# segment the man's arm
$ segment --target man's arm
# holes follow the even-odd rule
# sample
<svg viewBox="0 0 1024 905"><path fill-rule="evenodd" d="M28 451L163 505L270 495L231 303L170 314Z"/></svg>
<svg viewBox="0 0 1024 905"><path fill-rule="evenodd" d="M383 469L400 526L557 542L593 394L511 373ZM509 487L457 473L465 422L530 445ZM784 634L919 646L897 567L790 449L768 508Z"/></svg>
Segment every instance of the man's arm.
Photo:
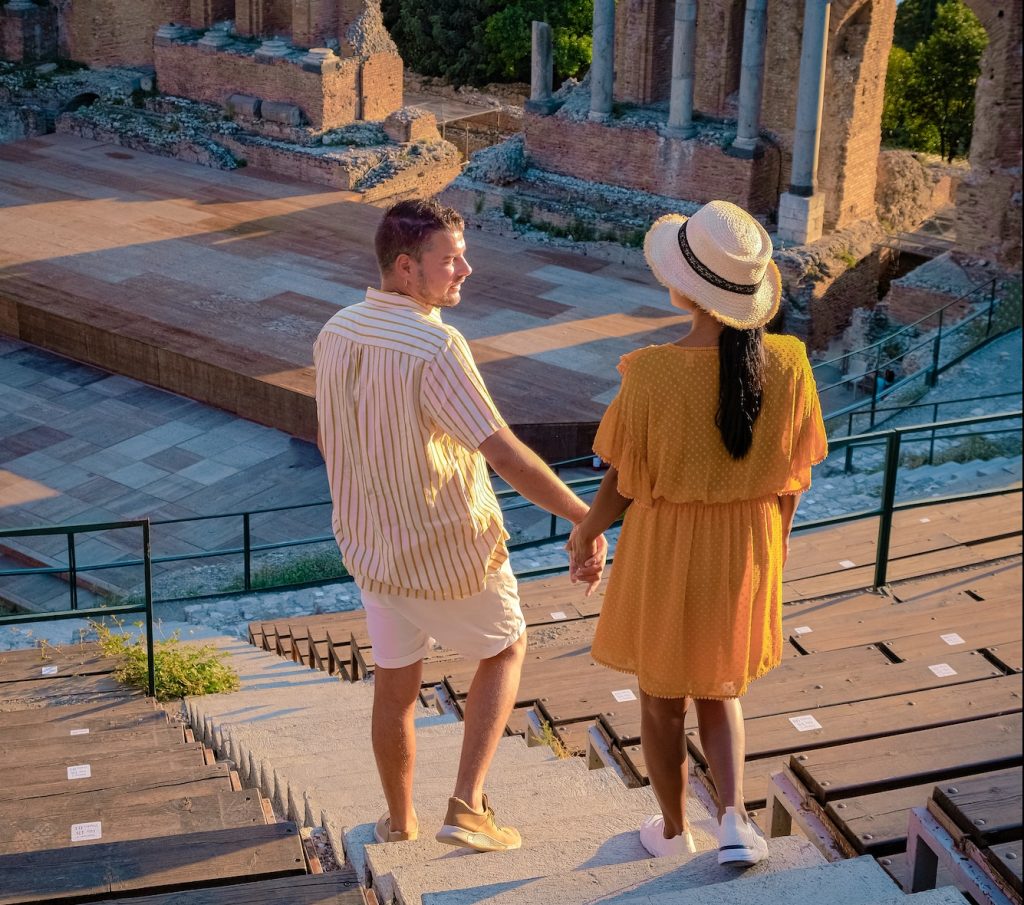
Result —
<svg viewBox="0 0 1024 905"><path fill-rule="evenodd" d="M516 437L508 427L503 427L482 442L479 450L494 471L524 498L546 510L576 525L587 515L590 507L566 486L537 454Z"/></svg>

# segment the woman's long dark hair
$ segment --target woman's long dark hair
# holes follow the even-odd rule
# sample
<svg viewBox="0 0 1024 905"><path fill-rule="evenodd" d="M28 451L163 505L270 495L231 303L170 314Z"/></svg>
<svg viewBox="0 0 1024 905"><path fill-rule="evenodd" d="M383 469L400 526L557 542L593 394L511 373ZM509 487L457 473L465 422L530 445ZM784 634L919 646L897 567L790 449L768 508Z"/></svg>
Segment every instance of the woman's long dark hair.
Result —
<svg viewBox="0 0 1024 905"><path fill-rule="evenodd" d="M719 340L719 403L715 421L727 450L734 459L743 459L752 445L754 425L762 407L764 384L763 328L741 330L723 326Z"/></svg>

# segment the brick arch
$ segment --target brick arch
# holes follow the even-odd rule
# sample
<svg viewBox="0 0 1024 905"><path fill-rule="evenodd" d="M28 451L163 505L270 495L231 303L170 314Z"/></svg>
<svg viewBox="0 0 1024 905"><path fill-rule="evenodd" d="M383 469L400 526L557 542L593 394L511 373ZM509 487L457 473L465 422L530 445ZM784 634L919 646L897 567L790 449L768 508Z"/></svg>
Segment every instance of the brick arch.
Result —
<svg viewBox="0 0 1024 905"><path fill-rule="evenodd" d="M874 196L877 177L877 160L881 138L881 116L884 99L885 77L896 12L895 0L852 0L854 2L834 4L830 20L817 185L826 195L824 224L826 231L843 228L859 220L874 217Z"/></svg>
<svg viewBox="0 0 1024 905"><path fill-rule="evenodd" d="M970 170L958 188L956 198L958 244L966 250L1015 270L1021 268L1021 188L1022 6L1022 0L964 0L986 30L989 42L982 56L975 98L975 119L969 155Z"/></svg>

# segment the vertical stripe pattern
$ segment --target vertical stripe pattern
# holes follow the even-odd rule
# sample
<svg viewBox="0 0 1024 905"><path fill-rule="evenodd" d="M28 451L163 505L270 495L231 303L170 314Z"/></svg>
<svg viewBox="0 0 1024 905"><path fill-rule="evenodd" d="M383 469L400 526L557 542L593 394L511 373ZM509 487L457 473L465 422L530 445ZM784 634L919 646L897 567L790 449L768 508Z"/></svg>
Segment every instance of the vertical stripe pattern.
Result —
<svg viewBox="0 0 1024 905"><path fill-rule="evenodd" d="M483 591L486 575L507 560L503 519L478 445L505 425L489 395L464 337L441 320L439 309L427 309L405 296L368 289L365 301L338 312L322 329L314 346L318 421L333 505L332 524L344 562L361 587L374 592L423 599L460 599Z"/></svg>

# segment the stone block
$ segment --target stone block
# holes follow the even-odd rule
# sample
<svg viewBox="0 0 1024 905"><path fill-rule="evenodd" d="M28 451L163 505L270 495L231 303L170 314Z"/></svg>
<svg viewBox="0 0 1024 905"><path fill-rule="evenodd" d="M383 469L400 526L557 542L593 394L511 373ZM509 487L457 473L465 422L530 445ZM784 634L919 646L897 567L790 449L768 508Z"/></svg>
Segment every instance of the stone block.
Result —
<svg viewBox="0 0 1024 905"><path fill-rule="evenodd" d="M392 113L384 121L383 128L388 137L393 141L400 143L405 143L422 140L429 141L436 141L441 138L437 128L435 115L429 111L406 107Z"/></svg>
<svg viewBox="0 0 1024 905"><path fill-rule="evenodd" d="M809 197L786 192L780 196L778 219L778 235L783 241L801 245L817 240L823 233L825 202L825 194L820 191Z"/></svg>
<svg viewBox="0 0 1024 905"><path fill-rule="evenodd" d="M252 119L260 118L261 114L261 99L254 96L242 94L233 94L228 99L226 106L228 113L234 116L240 116Z"/></svg>
<svg viewBox="0 0 1024 905"><path fill-rule="evenodd" d="M299 126L303 124L304 118L302 110L296 105L279 101L264 101L261 106L261 114L263 118L269 121L291 126Z"/></svg>

